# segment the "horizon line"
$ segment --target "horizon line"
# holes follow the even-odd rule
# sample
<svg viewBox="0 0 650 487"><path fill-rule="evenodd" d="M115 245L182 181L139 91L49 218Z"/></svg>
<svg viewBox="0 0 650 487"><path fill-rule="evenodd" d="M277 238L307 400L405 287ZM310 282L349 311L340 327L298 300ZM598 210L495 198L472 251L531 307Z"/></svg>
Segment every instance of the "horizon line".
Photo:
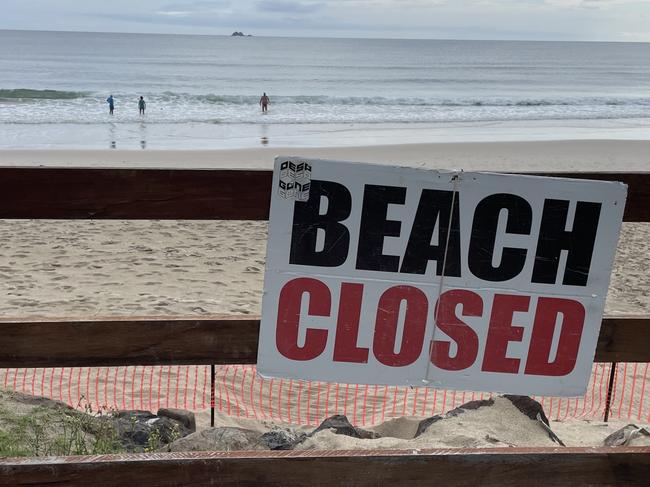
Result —
<svg viewBox="0 0 650 487"><path fill-rule="evenodd" d="M140 35L145 36L149 35L168 36L203 37L230 37L245 38L256 37L260 38L309 39L374 40L394 40L417 41L468 41L472 42L481 41L506 42L573 43L608 43L631 44L648 44L650 41L603 40L591 39L582 40L554 39L532 39L484 38L432 37L361 37L339 36L310 36L288 35L257 35L235 30L234 32L242 32L245 36L234 36L231 34L210 34L188 33L162 32L105 31L64 30L38 29L20 29L0 28L0 32L31 32L54 33L87 34L132 35Z"/></svg>

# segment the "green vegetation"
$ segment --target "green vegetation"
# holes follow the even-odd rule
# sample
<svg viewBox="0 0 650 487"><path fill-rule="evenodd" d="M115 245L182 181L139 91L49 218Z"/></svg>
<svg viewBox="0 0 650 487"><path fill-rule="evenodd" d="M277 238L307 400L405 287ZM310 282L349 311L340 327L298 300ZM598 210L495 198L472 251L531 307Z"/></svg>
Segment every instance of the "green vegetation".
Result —
<svg viewBox="0 0 650 487"><path fill-rule="evenodd" d="M150 453L155 452L161 449L165 444L171 443L180 438L180 434L179 430L178 425L174 425L170 432L168 442L163 441L163 438L159 429L157 428L152 428L146 444L144 448L144 453Z"/></svg>
<svg viewBox="0 0 650 487"><path fill-rule="evenodd" d="M126 451L109 417L102 414L93 415L89 408L84 412L61 408L49 408L40 406L31 409L24 414L19 414L4 407L0 407L0 457L33 456L82 455L122 453Z"/></svg>

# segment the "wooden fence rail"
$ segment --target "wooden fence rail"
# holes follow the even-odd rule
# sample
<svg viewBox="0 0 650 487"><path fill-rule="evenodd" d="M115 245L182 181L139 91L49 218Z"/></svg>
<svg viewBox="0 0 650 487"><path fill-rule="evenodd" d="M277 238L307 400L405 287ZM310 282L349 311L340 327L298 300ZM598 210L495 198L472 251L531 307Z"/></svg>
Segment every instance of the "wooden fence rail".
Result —
<svg viewBox="0 0 650 487"><path fill-rule="evenodd" d="M300 486L323 487L346 485L358 487L373 486L468 486L497 487L525 485L530 486L646 486L650 473L650 447L623 447L619 448L506 448L483 449L335 451L237 452L212 452L111 456L0 460L0 486L52 485L105 487L142 486L170 487L175 486L259 486L264 485L288 487Z"/></svg>
<svg viewBox="0 0 650 487"><path fill-rule="evenodd" d="M0 219L113 219L268 220L272 175L271 171L231 170L213 170L69 168L18 167L0 167ZM628 184L628 197L624 220L630 222L650 222L650 173L634 173L539 172L526 174L554 177L620 181Z"/></svg>
<svg viewBox="0 0 650 487"><path fill-rule="evenodd" d="M7 368L30 367L159 365L254 364L257 360L259 317L230 316L224 317L170 318L119 318L84 320L73 319L53 320L16 320L0 319L0 335L2 342L0 349L0 367ZM603 320L595 358L595 362L650 362L650 335L648 331L650 322L646 317L607 317Z"/></svg>

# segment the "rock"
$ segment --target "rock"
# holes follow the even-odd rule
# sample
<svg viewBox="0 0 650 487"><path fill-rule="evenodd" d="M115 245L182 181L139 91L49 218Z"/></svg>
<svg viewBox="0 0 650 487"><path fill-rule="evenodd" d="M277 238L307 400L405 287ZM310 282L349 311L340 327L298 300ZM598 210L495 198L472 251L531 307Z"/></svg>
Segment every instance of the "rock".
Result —
<svg viewBox="0 0 650 487"><path fill-rule="evenodd" d="M186 428L184 424L178 421L165 417L160 417L150 421L149 424L157 429L162 443L169 443L174 441L179 438L184 437L194 432L188 428Z"/></svg>
<svg viewBox="0 0 650 487"><path fill-rule="evenodd" d="M376 433L354 427L349 421L347 417L343 415L335 415L324 420L313 432L308 435L310 437L319 432L325 430L329 430L336 434L348 436L355 438L368 439L373 439L381 437Z"/></svg>
<svg viewBox="0 0 650 487"><path fill-rule="evenodd" d="M550 438L555 442L561 445L562 446L566 446L562 441L552 430L549 425L546 424L543 419L540 413L538 413L536 419L537 421L540 425L547 433Z"/></svg>
<svg viewBox="0 0 650 487"><path fill-rule="evenodd" d="M33 396L16 392L8 392L8 394L11 399L26 405L48 408L54 408L67 410L71 411L75 409L61 401L55 400L40 396Z"/></svg>
<svg viewBox="0 0 650 487"><path fill-rule="evenodd" d="M551 439L562 446L566 446L562 441L552 430L548 419L545 414L541 404L528 396L512 395L503 395L503 397L511 401L512 404L523 414L529 418L540 422L541 426L545 429Z"/></svg>
<svg viewBox="0 0 650 487"><path fill-rule="evenodd" d="M196 430L196 421L194 413L186 410L170 408L162 408L157 411L157 416L162 417L166 417L173 420L180 422L190 433L194 433Z"/></svg>
<svg viewBox="0 0 650 487"><path fill-rule="evenodd" d="M445 417L454 417L465 412L469 410L475 410L486 406L490 406L494 405L494 399L487 399L485 400L479 400L471 401L451 410L446 413Z"/></svg>
<svg viewBox="0 0 650 487"><path fill-rule="evenodd" d="M384 422L372 428L372 430L383 438L388 437L409 440L413 439L416 433L420 420L412 417L398 417Z"/></svg>
<svg viewBox="0 0 650 487"><path fill-rule="evenodd" d="M510 395L502 395L506 398L511 401L514 406L525 415L531 419L536 420L538 413L543 421L547 426L551 426L540 403L536 401L528 396Z"/></svg>
<svg viewBox="0 0 650 487"><path fill-rule="evenodd" d="M541 406L530 398L515 397L515 401L522 407L517 407L510 398L500 396L490 399L466 403L444 414L423 420L419 426L415 441L428 442L432 444L454 447L522 446L531 445L545 446L562 445L561 441L543 420L541 414ZM530 418L533 413L536 418Z"/></svg>
<svg viewBox="0 0 650 487"><path fill-rule="evenodd" d="M119 411L111 417L107 417L113 424L122 443L128 451L142 451L145 449L157 449L163 444L170 443L180 438L184 437L193 432L182 422L168 417L154 415L148 411Z"/></svg>
<svg viewBox="0 0 650 487"><path fill-rule="evenodd" d="M416 438L421 435L433 424L443 419L448 418L455 417L469 410L475 410L487 406L491 406L495 403L493 399L488 399L486 400L479 400L471 401L447 412L444 416L438 415L422 420L418 426L415 436Z"/></svg>
<svg viewBox="0 0 650 487"><path fill-rule="evenodd" d="M264 450L268 449L264 443L260 440L260 434L256 432L242 428L228 427L218 427L202 430L175 441L168 445L162 450L171 452L192 451L213 451Z"/></svg>
<svg viewBox="0 0 650 487"><path fill-rule="evenodd" d="M527 396L507 395L501 396L508 400L524 415L530 419L539 422L541 427L545 430L551 440L563 446L564 444L551 429L547 418L540 403ZM431 425L441 420L456 417L470 410L475 410L484 407L494 406L495 402L494 399L471 401L447 412L444 416L438 415L426 419L420 422L415 437L422 435Z"/></svg>
<svg viewBox="0 0 650 487"><path fill-rule="evenodd" d="M151 432L151 426L147 424L148 420L156 418L156 416L149 412L139 411L121 411L116 413L112 419L115 428L125 448L130 451L142 450L148 443Z"/></svg>
<svg viewBox="0 0 650 487"><path fill-rule="evenodd" d="M435 416L422 420L419 424L416 431L414 438L416 438L422 434L434 423L443 419L443 416L439 415L435 415Z"/></svg>
<svg viewBox="0 0 650 487"><path fill-rule="evenodd" d="M610 447L619 446L633 446L634 443L639 443L638 439L642 439L643 445L638 445L641 446L650 445L650 432L644 428L639 427L633 424L628 424L628 425L611 434L604 439L603 444Z"/></svg>
<svg viewBox="0 0 650 487"><path fill-rule="evenodd" d="M231 36L236 37L240 37L245 35L243 33L239 31L236 31L232 33Z"/></svg>
<svg viewBox="0 0 650 487"><path fill-rule="evenodd" d="M260 437L260 441L268 448L271 450L291 450L307 438L307 434L288 429L275 429L265 433Z"/></svg>
<svg viewBox="0 0 650 487"><path fill-rule="evenodd" d="M133 421L145 421L152 418L154 418L157 416L149 411L133 410L124 410L122 411L117 411L114 415L115 418L120 419L127 419Z"/></svg>

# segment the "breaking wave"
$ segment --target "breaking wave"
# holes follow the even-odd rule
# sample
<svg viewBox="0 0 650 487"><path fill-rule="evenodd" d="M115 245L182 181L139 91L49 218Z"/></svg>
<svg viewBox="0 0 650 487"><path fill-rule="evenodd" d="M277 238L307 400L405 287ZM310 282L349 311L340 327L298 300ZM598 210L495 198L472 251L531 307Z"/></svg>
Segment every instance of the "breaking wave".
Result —
<svg viewBox="0 0 650 487"><path fill-rule="evenodd" d="M29 99L38 100L42 99L55 100L68 100L87 97L88 93L82 92L51 90L40 90L20 88L18 89L0 89L0 99L11 100Z"/></svg>

